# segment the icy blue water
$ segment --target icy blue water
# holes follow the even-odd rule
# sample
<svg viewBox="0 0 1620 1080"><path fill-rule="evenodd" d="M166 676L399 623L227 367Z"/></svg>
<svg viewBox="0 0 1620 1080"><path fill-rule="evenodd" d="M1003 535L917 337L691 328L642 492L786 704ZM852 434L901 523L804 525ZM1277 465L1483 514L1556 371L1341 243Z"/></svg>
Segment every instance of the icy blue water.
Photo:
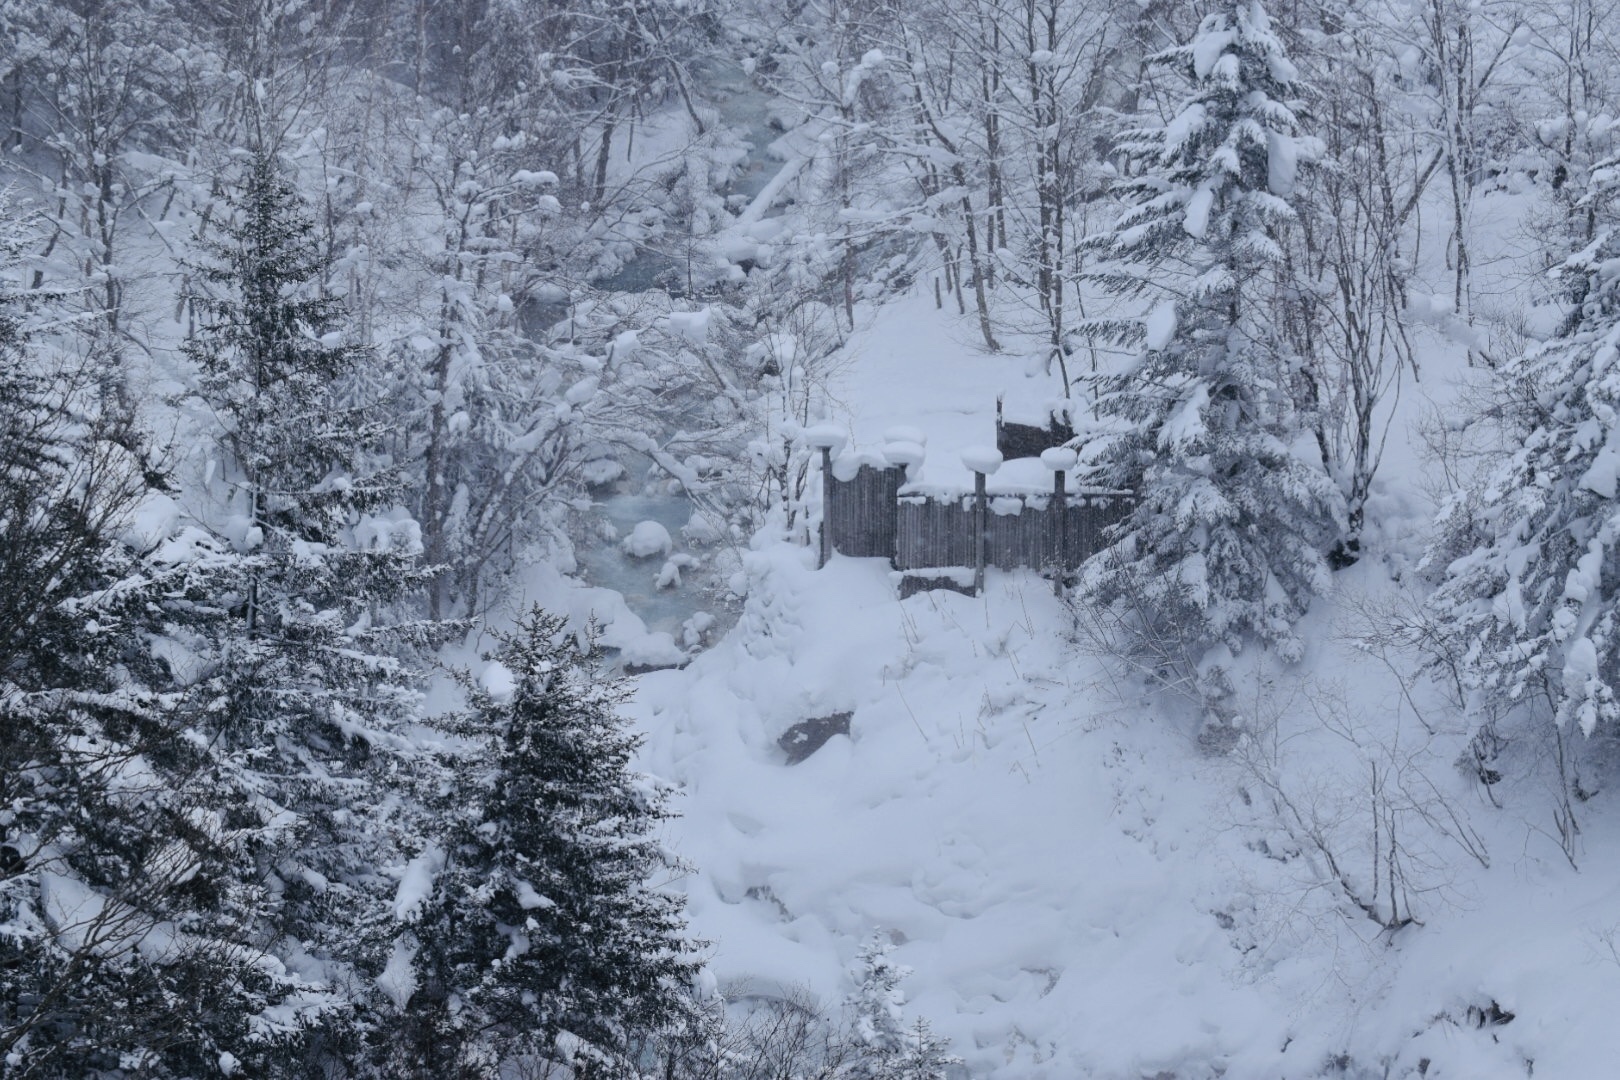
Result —
<svg viewBox="0 0 1620 1080"><path fill-rule="evenodd" d="M618 591L632 611L643 619L650 631L669 631L679 642L682 624L699 611L707 610L719 617L721 613L705 587L713 578L708 569L713 553L713 548L694 549L681 534L693 511L690 502L680 494L614 494L597 501L595 513L612 525L622 541L641 521L656 521L667 529L674 543L673 552L694 555L704 565L683 571L681 586L659 589L654 585L665 557L634 558L624 551L621 542L591 544L580 552L579 559L584 577L590 584Z"/></svg>
<svg viewBox="0 0 1620 1080"><path fill-rule="evenodd" d="M592 584L615 590L623 595L627 603L647 624L649 630L664 630L678 635L680 625L696 611L689 587L659 589L654 586L665 557L634 558L625 552L621 543L604 542L586 552L581 560L587 579ZM681 531L690 516L690 505L682 495L619 494L600 500L596 506L597 514L611 524L622 541L640 521L655 521L667 528L678 552L685 549Z"/></svg>

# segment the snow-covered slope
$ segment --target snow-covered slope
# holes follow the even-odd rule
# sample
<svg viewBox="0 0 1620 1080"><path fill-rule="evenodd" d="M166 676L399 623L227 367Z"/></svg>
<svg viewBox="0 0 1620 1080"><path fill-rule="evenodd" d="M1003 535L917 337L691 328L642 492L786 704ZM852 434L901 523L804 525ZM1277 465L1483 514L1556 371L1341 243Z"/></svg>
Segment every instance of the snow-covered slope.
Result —
<svg viewBox="0 0 1620 1080"><path fill-rule="evenodd" d="M1218 756L1203 752L1174 700L1147 699L1077 647L1070 613L1036 576L992 574L984 598L935 591L900 602L882 561L837 559L815 572L798 548L776 547L749 555L750 596L742 623L687 669L644 676L634 709L649 738L646 763L686 788L671 844L699 867L687 884L695 929L713 941L716 974L770 988L804 987L837 1005L858 945L876 931L899 943L895 958L914 969L909 1007L950 1037L976 1077L1305 1077L1341 1075L1334 1062L1355 1063L1348 1075L1522 1076L1601 1076L1620 1041L1602 1016L1620 1002L1620 967L1611 948L1619 888L1608 844L1589 843L1578 875L1523 803L1493 811L1456 767L1447 731L1427 736L1378 659L1324 644L1313 672L1268 685L1256 745ZM1391 933L1358 908L1309 838L1320 834L1354 887L1367 889L1372 774L1400 794L1408 850L1398 855L1416 922ZM795 722L850 711L849 731L791 766L777 741ZM1470 857L1452 832L1465 827L1491 867ZM1384 745L1404 725L1408 754ZM1514 1020L1489 1024L1493 1003Z"/></svg>
<svg viewBox="0 0 1620 1080"><path fill-rule="evenodd" d="M931 592L902 601L885 562L839 558L817 571L809 550L761 541L746 557L747 603L737 628L686 668L643 676L632 710L648 736L644 763L686 789L669 843L698 868L686 882L695 930L714 941L715 973L770 992L803 987L837 1008L858 948L876 932L897 943L896 960L912 968L907 1009L950 1037L972 1076L1007 1078L1603 1077L1620 1057L1620 1034L1606 1019L1620 1004L1618 823L1603 795L1579 806L1573 866L1560 845L1547 749L1524 740L1504 746L1491 764L1503 778L1487 790L1471 767L1470 732L1444 693L1388 642L1389 618L1416 595L1410 567L1426 511L1419 441L1405 426L1435 409L1426 393L1448 393L1453 380L1432 372L1403 402L1367 556L1309 616L1305 662L1286 670L1255 665L1240 677L1244 732L1221 747L1202 746L1191 707L1099 654L1095 633L1035 575L991 573L984 597ZM930 438L925 480L957 483L961 447L990 441L996 390L1029 407L1041 401L1012 360L978 354L965 330L919 293L880 311L849 346L854 359L839 390L856 443L873 450L894 423L918 427ZM794 766L777 742L794 724L849 712L848 729Z"/></svg>
<svg viewBox="0 0 1620 1080"><path fill-rule="evenodd" d="M1222 1029L1270 1026L1264 990L1225 977L1239 965L1213 915L1220 864L1247 859L1237 832L1211 828L1220 791L1174 722L1128 715L1098 665L1075 658L1063 609L1037 577L994 575L982 600L941 591L899 602L882 561L840 559L816 573L790 548L750 557L751 598L741 627L686 671L645 677L636 705L651 736L648 762L688 789L674 845L702 868L689 889L695 927L715 940L718 974L807 987L836 1002L856 946L876 930L901 943L897 958L913 968L913 1009L934 1019L979 1074L1000 1066L1007 1075L1108 1075L1136 1064L1177 1067L1194 1047L1212 1061L1231 1046ZM776 741L793 723L842 711L852 712L849 736L836 735L805 762L789 767ZM1152 1023L1165 1053L1119 1035ZM1181 777L1172 799L1154 776Z"/></svg>

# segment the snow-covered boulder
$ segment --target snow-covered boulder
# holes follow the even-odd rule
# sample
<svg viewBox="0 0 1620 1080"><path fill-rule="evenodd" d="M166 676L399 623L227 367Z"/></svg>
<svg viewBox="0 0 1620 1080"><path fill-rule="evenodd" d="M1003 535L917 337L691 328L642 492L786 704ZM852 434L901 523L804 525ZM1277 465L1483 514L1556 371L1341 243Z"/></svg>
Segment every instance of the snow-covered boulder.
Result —
<svg viewBox="0 0 1620 1080"><path fill-rule="evenodd" d="M677 553L667 558L655 580L655 587L659 589L678 588L682 585L681 571L698 565L698 561L695 557L682 553Z"/></svg>
<svg viewBox="0 0 1620 1080"><path fill-rule="evenodd" d="M667 555L673 548L672 538L666 527L655 521L647 520L637 524L621 546L627 555L639 559Z"/></svg>

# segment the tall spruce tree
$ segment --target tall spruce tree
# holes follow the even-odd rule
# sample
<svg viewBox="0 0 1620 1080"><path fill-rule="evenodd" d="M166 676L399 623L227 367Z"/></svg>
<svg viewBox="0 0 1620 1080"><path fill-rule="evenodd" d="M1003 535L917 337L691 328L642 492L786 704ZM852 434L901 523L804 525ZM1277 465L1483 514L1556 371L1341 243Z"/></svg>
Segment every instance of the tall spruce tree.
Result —
<svg viewBox="0 0 1620 1080"><path fill-rule="evenodd" d="M677 867L658 842L654 830L671 815L668 790L630 767L640 737L628 733L617 709L627 693L622 683L601 678L593 656L581 655L563 621L536 609L499 653L495 675L474 688L466 731L486 753L468 761L474 772L458 790L475 801L458 808L431 898L401 895L401 907L413 906L415 967L403 1026L415 1075L436 1078L493 1076L506 1062L568 1062L580 1076L626 1076L630 1053L648 1040L700 1038L710 1018L692 987L702 965L683 922L684 900L653 880Z"/></svg>
<svg viewBox="0 0 1620 1080"><path fill-rule="evenodd" d="M386 953L390 882L384 872L401 851L419 847L420 826L412 785L434 771L432 756L409 737L419 698L415 675L403 657L436 639L435 627L412 620L410 602L421 586L419 530L405 511L398 476L376 451L386 423L375 403L350 397L369 352L347 342L342 304L322 289L325 268L308 211L270 153L249 154L197 273L204 321L184 350L197 367L196 414L219 434L207 454L206 481L215 505L151 555L152 569L166 581L163 634L179 688L205 703L199 727L213 750L212 775L228 805L223 824L235 837L236 881L265 883L263 894L241 917L270 955L292 960L316 987L366 986ZM283 1015L286 1040L308 1040L311 1053L345 1053L332 1011Z"/></svg>
<svg viewBox="0 0 1620 1080"><path fill-rule="evenodd" d="M0 1072L9 1077L86 1077L115 1069L155 1077L207 1074L274 1049L279 1041L266 1014L320 1010L297 975L266 959L264 947L237 918L264 889L230 875L232 837L210 778L210 748L194 726L198 704L174 689L165 664L152 651L152 616L165 600L165 588L142 561L144 538L136 511L158 481L121 409L105 412L106 356L72 356L28 339L18 297L0 295L0 814Z"/></svg>
<svg viewBox="0 0 1620 1080"><path fill-rule="evenodd" d="M1450 664L1458 659L1475 691L1549 715L1561 728L1573 721L1584 735L1613 730L1620 717L1620 589L1615 567L1620 544L1620 237L1609 231L1569 259L1559 271L1574 307L1559 335L1505 365L1499 375L1509 444L1518 447L1477 489L1459 492L1442 513L1439 533L1427 559L1443 576L1427 606L1445 632ZM1617 201L1614 184L1601 193L1611 214Z"/></svg>
<svg viewBox="0 0 1620 1080"><path fill-rule="evenodd" d="M1119 186L1128 206L1113 230L1090 241L1103 259L1096 278L1123 303L1149 308L1147 318L1119 318L1091 323L1092 332L1140 353L1133 364L1100 382L1096 409L1112 431L1091 449L1101 482L1135 492L1138 501L1105 550L1084 567L1083 593L1096 604L1126 603L1208 661L1212 647L1236 651L1255 638L1293 659L1302 649L1293 627L1329 578L1322 551L1332 541L1340 497L1324 472L1293 452L1304 421L1294 402L1292 360L1273 324L1279 299L1288 287L1283 235L1293 226L1296 173L1314 150L1295 113L1296 74L1258 1L1229 0L1204 19L1193 41L1153 57L1151 62L1191 82L1194 91L1168 124L1126 132L1117 149L1143 170ZM1223 693L1219 664L1212 664L1204 692Z"/></svg>

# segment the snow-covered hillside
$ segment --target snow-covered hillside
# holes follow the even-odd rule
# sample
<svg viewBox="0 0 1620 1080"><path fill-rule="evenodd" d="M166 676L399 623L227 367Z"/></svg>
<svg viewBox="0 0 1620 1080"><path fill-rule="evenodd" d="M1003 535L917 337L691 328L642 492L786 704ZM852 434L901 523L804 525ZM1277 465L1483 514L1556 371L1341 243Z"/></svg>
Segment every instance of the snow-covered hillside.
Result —
<svg viewBox="0 0 1620 1080"><path fill-rule="evenodd" d="M835 1010L849 991L857 949L875 934L897 944L909 1014L927 1017L978 1077L1582 1077L1603 1075L1620 1050L1620 1036L1603 1018L1620 1003L1613 815L1602 796L1582 806L1577 871L1565 857L1554 824L1556 781L1540 753L1511 747L1493 763L1505 776L1488 790L1474 775L1467 724L1389 637L1391 622L1409 602L1428 506L1415 426L1467 379L1459 349L1436 348L1435 366L1404 403L1367 559L1340 574L1303 629L1309 652L1298 666L1252 665L1239 678L1242 736L1214 747L1201 738L1197 708L1105 655L1104 626L1059 598L1040 576L991 572L982 598L941 590L898 600L898 578L885 561L838 558L816 571L813 549L761 538L745 556L746 600L738 626L685 668L641 676L631 712L648 737L643 764L684 789L668 842L696 867L685 883L695 930L713 942L713 968L724 984L765 997L804 989ZM990 440L997 392L1026 412L1043 404L1015 363L973 349L966 322L940 313L921 290L877 311L852 339L838 399L866 407L837 417L859 446L874 451L896 423L929 435L925 481L955 486L968 478L957 451ZM791 766L779 741L794 725L843 713L849 729Z"/></svg>
<svg viewBox="0 0 1620 1080"><path fill-rule="evenodd" d="M1620 122L1620 6L1597 0L974 0L547 0L5 0L0 11L0 1009L3 1080L650 1080L1483 1080L1620 1074L1620 811ZM991 478L971 524L958 498Z"/></svg>

